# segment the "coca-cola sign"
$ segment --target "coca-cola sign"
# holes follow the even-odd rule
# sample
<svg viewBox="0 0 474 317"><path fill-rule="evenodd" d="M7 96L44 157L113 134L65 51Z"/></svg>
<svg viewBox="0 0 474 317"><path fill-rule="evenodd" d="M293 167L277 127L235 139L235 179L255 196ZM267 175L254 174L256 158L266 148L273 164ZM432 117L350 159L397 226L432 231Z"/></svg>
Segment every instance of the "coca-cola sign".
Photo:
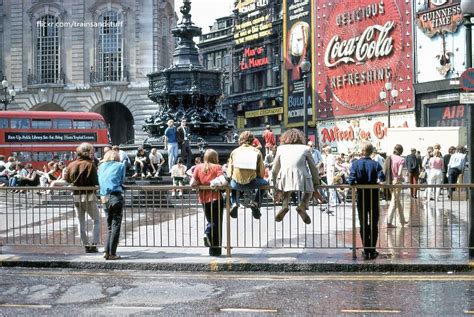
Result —
<svg viewBox="0 0 474 317"><path fill-rule="evenodd" d="M316 72L317 113L319 119L328 119L336 117L362 115L369 113L381 113L387 111L386 107L379 97L380 92L384 87L386 82L391 82L399 92L396 102L392 107L393 111L401 110L405 111L413 107L412 74L412 33L411 6L409 1L401 0L388 0L384 1L364 0L352 1L336 0L326 3L317 5L315 14L316 26L315 42L316 50Z"/></svg>
<svg viewBox="0 0 474 317"><path fill-rule="evenodd" d="M363 32L361 36L357 36L344 41L337 35L331 38L327 46L324 58L325 64L328 67L334 67L341 63L363 63L369 60L386 56L389 56L393 50L393 39L389 35L393 29L395 24L393 21L385 22L385 25L375 25L367 27ZM379 35L376 39L374 34L378 31Z"/></svg>

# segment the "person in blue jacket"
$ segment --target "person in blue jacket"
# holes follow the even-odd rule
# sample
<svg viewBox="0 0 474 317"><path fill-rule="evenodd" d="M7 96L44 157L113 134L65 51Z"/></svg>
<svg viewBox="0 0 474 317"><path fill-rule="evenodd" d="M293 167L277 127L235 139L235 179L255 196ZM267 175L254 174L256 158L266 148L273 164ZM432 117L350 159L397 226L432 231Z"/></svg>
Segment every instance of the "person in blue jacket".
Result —
<svg viewBox="0 0 474 317"><path fill-rule="evenodd" d="M364 260L375 259L379 254L376 250L376 245L378 237L379 207L379 188L368 188L366 189L357 189L357 206L360 229L360 233L364 248ZM349 181L349 185L361 185L376 184L385 180L385 176L379 163L371 159L374 148L372 144L368 142L364 142L361 146L361 158L353 162L350 170Z"/></svg>
<svg viewBox="0 0 474 317"><path fill-rule="evenodd" d="M123 207L124 203L123 194L123 184L125 177L125 163L120 161L120 156L118 152L114 151L108 151L105 155L99 167L98 175L100 190L101 202L107 218L107 237L104 249L104 258L107 260L116 260L121 258L116 253L119 240L121 225L123 214Z"/></svg>

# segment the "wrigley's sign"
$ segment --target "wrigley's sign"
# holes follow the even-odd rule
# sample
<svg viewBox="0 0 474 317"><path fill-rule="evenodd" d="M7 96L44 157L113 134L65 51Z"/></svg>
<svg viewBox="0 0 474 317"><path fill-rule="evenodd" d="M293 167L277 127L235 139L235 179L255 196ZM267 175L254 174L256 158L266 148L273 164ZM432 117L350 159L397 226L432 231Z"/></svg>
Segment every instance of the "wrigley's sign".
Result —
<svg viewBox="0 0 474 317"><path fill-rule="evenodd" d="M416 13L416 22L418 26L427 36L432 37L437 34L446 33L452 33L456 32L458 25L462 22L463 18L461 9L460 0L429 0L427 5Z"/></svg>

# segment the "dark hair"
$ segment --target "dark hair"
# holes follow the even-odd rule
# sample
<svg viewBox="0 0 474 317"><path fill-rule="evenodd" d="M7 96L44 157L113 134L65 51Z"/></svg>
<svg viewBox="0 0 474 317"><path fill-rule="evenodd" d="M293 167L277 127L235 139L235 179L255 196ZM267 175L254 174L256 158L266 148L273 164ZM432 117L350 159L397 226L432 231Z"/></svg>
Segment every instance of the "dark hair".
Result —
<svg viewBox="0 0 474 317"><path fill-rule="evenodd" d="M178 164L183 164L184 162L182 158L180 157L179 157L176 162Z"/></svg>
<svg viewBox="0 0 474 317"><path fill-rule="evenodd" d="M403 151L403 146L399 144L396 144L394 148L393 154L398 155L402 155Z"/></svg>
<svg viewBox="0 0 474 317"><path fill-rule="evenodd" d="M283 144L305 144L304 137L305 139L303 132L297 129L289 129L281 135L280 139L280 143Z"/></svg>

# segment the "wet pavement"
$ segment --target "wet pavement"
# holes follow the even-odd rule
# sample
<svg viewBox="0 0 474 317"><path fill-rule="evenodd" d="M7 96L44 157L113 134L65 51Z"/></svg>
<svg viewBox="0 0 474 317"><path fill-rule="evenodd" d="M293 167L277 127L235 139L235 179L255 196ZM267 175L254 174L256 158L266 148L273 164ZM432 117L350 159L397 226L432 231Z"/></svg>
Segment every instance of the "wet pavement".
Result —
<svg viewBox="0 0 474 317"><path fill-rule="evenodd" d="M364 273L310 274L288 273L271 274L259 273L172 273L125 271L40 270L0 268L0 316L26 316L30 315L53 316L144 316L186 316L206 315L255 316L270 315L293 316L373 315L378 316L392 315L409 316L465 316L474 313L474 274L384 274Z"/></svg>

